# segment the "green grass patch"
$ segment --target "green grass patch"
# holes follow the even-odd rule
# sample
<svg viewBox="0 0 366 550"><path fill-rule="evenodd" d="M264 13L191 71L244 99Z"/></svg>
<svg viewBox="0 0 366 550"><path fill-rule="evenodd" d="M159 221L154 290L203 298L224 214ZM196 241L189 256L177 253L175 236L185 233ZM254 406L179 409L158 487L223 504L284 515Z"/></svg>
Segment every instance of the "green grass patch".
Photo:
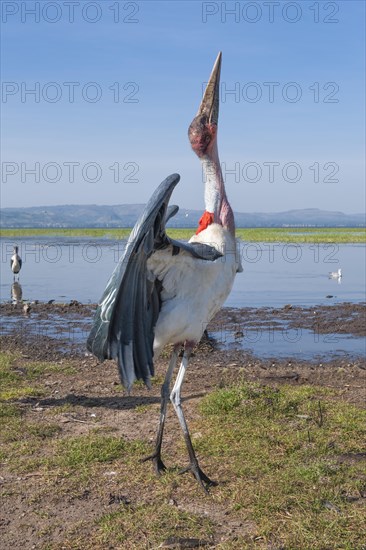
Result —
<svg viewBox="0 0 366 550"><path fill-rule="evenodd" d="M136 450L136 444L131 444L120 438L107 435L92 434L85 436L69 438L58 441L55 455L51 460L51 466L55 465L64 468L76 469L87 466L93 463L99 463L110 462Z"/></svg>
<svg viewBox="0 0 366 550"><path fill-rule="evenodd" d="M18 407L14 404L12 404L0 402L0 423L2 418L3 419L15 418L19 417L21 413Z"/></svg>
<svg viewBox="0 0 366 550"><path fill-rule="evenodd" d="M121 423L118 418L102 412L100 425L87 421L80 425L62 413L70 412L91 414L85 400L83 405L33 406L35 402L17 402L18 396L45 391L41 384L44 377L57 378L60 383L73 375L72 363L35 362L17 355L2 353L0 357L0 381L3 398L0 402L0 464L8 480L24 475L24 483L7 484L3 492L24 491L31 510L35 501L40 514L47 514L51 502L83 507L83 499L93 498L99 512L90 517L80 514L80 529L76 524L64 529L62 540L52 543L46 536L58 524L53 513L43 526L45 539L40 541L54 550L61 548L98 550L111 547L128 549L157 547L171 537L210 541L213 535L217 549L274 548L317 550L333 549L362 550L366 537L364 518L366 483L364 449L366 412L344 401L341 393L331 389L305 385L272 387L251 383L242 383L213 391L198 403L186 402L193 442L203 471L220 482L207 498L191 475L180 476L177 471L187 463L187 454L183 438L178 430L163 444L163 458L169 469L163 477L157 479L151 463L140 464L138 460L152 452L150 436L140 441L139 419L156 405L140 404L137 408L135 440L120 438ZM127 496L131 504L109 503L109 494ZM174 418L170 409L167 430L171 429ZM155 411L151 421L155 423L159 413ZM161 383L160 374L155 381Z"/></svg>
<svg viewBox="0 0 366 550"><path fill-rule="evenodd" d="M11 383L15 383L19 380L20 376L15 372L12 369L16 356L12 354L8 353L0 353L0 381L2 386L7 385Z"/></svg>
<svg viewBox="0 0 366 550"><path fill-rule="evenodd" d="M366 228L330 228L325 228L236 228L236 236L246 242L280 242L303 243L366 243ZM190 229L186 230L175 229L167 231L172 237L189 239L194 231Z"/></svg>
<svg viewBox="0 0 366 550"><path fill-rule="evenodd" d="M39 397L45 394L42 388L37 386L30 386L25 375L25 369L17 367L17 355L6 353L0 353L0 401L8 401L23 398L29 396L35 396Z"/></svg>
<svg viewBox="0 0 366 550"><path fill-rule="evenodd" d="M184 539L196 539L210 541L213 531L211 521L206 517L187 513L163 502L136 506L121 505L118 511L105 515L98 521L98 530L95 536L96 541L100 544L108 544L112 540L127 549L138 548L147 548L158 547L158 544L172 537Z"/></svg>
<svg viewBox="0 0 366 550"><path fill-rule="evenodd" d="M85 435L62 438L58 437L62 432L60 425L41 422L36 424L22 421L18 421L7 427L6 433L2 434L3 443L8 444L4 447L10 469L20 474L35 471L42 471L45 476L50 473L68 477L72 476L74 485L78 485L81 481L92 478L97 464L110 463L123 459L123 462L136 461L136 456L146 452L146 447L141 441L135 441L131 442L115 436L101 434L97 431Z"/></svg>
<svg viewBox="0 0 366 550"><path fill-rule="evenodd" d="M72 375L77 372L75 368L71 365L67 363L62 363L36 362L31 362L26 364L25 370L27 379L32 380L37 380L42 379L45 374L55 374Z"/></svg>
<svg viewBox="0 0 366 550"><path fill-rule="evenodd" d="M326 228L237 228L236 233L238 237L247 242L281 242L304 243L366 243L366 228ZM130 228L107 229L103 228L48 229L22 228L16 228L12 229L4 229L0 230L0 237L13 238L47 236L94 238L127 239L131 231ZM187 240L195 233L196 228L168 228L168 234L173 238Z"/></svg>
<svg viewBox="0 0 366 550"><path fill-rule="evenodd" d="M3 447L3 456L10 458L10 462L14 463L16 469L19 465L21 471L24 467L24 458L38 450L44 440L52 438L62 430L58 425L42 421L36 422L26 422L23 417L21 400L28 397L43 397L49 393L41 384L45 374L59 372L69 372L71 366L40 362L28 362L16 354L8 353L0 353L0 442ZM29 470L28 466L24 469Z"/></svg>
<svg viewBox="0 0 366 550"><path fill-rule="evenodd" d="M40 387L31 386L27 386L23 384L22 386L17 388L3 389L0 392L0 400L9 401L16 400L28 397L36 397L40 398L46 395L46 392Z"/></svg>
<svg viewBox="0 0 366 550"><path fill-rule="evenodd" d="M244 241L251 242L280 242L303 243L366 243L366 228L330 228L241 228L236 231L237 236Z"/></svg>
<svg viewBox="0 0 366 550"><path fill-rule="evenodd" d="M76 369L68 363L28 362L21 359L16 354L6 353L0 353L0 400L5 401L9 401L27 397L40 397L45 395L46 391L40 384L46 375L55 374L71 375L75 373ZM39 382L39 384L34 384L34 382Z"/></svg>
<svg viewBox="0 0 366 550"><path fill-rule="evenodd" d="M30 437L35 437L44 440L56 436L62 432L62 428L57 424L35 423L27 424L25 428L27 433Z"/></svg>
<svg viewBox="0 0 366 550"><path fill-rule="evenodd" d="M335 394L330 390L304 386L296 387L284 386L278 389L251 384L246 384L216 391L205 398L200 406L205 417L204 426L205 436L196 438L195 444L200 454L214 456L213 462L222 465L218 470L228 470L224 467L229 464L231 473L235 481L228 484L221 494L221 499L230 499L234 510L241 510L257 523L259 535L264 540L282 544L287 548L310 548L314 549L335 548L359 548L366 529L363 521L361 492L366 490L365 462L356 458L364 450L366 413L351 405L335 399ZM347 464L342 462L341 456L350 457Z"/></svg>

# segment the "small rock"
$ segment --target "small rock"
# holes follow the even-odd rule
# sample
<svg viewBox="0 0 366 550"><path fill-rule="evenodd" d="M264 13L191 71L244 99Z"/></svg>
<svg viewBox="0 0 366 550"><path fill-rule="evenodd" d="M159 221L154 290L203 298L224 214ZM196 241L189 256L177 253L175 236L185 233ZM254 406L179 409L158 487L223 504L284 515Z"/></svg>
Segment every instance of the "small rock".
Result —
<svg viewBox="0 0 366 550"><path fill-rule="evenodd" d="M179 549L200 548L204 546L212 546L212 542L207 541L200 539L194 538L190 538L178 537L172 536L165 540L158 548Z"/></svg>
<svg viewBox="0 0 366 550"><path fill-rule="evenodd" d="M109 505L114 504L123 504L128 505L132 502L126 496L122 495L115 495L110 493L109 504L108 502Z"/></svg>
<svg viewBox="0 0 366 550"><path fill-rule="evenodd" d="M323 505L328 509L337 512L339 514L341 514L341 510L336 506L330 502L328 501L323 501Z"/></svg>

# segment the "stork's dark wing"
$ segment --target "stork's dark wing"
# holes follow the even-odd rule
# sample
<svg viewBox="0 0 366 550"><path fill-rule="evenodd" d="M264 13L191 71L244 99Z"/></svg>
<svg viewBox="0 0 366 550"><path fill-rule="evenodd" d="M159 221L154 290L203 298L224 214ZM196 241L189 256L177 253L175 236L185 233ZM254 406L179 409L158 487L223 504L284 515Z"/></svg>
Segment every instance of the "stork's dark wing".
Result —
<svg viewBox="0 0 366 550"><path fill-rule="evenodd" d="M209 261L213 261L223 256L217 249L211 246L204 243L195 242L189 243L179 241L169 238L169 243L176 247L189 253L195 258Z"/></svg>
<svg viewBox="0 0 366 550"><path fill-rule="evenodd" d="M216 250L216 258L214 253L201 255L201 249L176 241L172 242L167 236L165 230L166 221L179 210L175 205L168 208L168 203L173 190L181 177L174 173L161 183L152 196L132 231L124 252L106 287L95 315L94 324L87 340L87 348L101 360L108 359L117 359L121 380L126 389L130 389L135 379L143 379L147 386L153 373L153 352L154 330L160 309L160 300L161 282L153 277L147 268L147 261L153 252L173 245L171 253L176 254L183 248L196 257L206 259L216 259L218 255Z"/></svg>
<svg viewBox="0 0 366 550"><path fill-rule="evenodd" d="M106 287L95 315L94 324L87 340L87 348L101 360L117 358L121 379L124 386L129 389L135 378L141 378L148 384L150 377L153 373L153 349L154 329L159 311L159 288L158 281L148 279L147 260L155 249L167 246L167 237L165 231L166 212L171 193L181 177L177 174L173 174L162 183L154 193L132 231L123 254Z"/></svg>

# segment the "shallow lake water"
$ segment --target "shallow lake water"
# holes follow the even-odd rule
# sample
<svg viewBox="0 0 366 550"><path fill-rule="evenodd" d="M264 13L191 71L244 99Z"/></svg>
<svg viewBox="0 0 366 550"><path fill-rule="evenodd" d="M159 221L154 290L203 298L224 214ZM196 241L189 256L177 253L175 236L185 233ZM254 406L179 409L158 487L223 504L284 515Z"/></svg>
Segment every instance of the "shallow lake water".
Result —
<svg viewBox="0 0 366 550"><path fill-rule="evenodd" d="M358 244L341 245L266 243L242 243L240 250L244 271L236 276L232 292L224 305L231 307L282 307L287 304L302 306L365 301L366 246ZM25 238L16 243L8 239L0 239L1 251L1 271L0 302L10 302L15 291L10 265L13 245L18 244L23 263L17 290L23 300L67 302L74 300L84 303L94 303L98 301L113 270L123 252L125 241L103 239L35 238ZM333 356L356 356L365 355L366 339L343 334L318 335L309 330L289 331L284 325L283 330L272 331L261 328L259 335L254 331L246 331L242 338L237 338L233 332L212 333L222 348L242 348L262 358L279 357L292 357L310 359ZM91 319L71 323L55 316L52 322L59 330L53 330L49 322L0 318L3 334L9 333L15 324L24 323L24 331L36 331L45 335L69 340L74 344L84 345L90 327ZM329 278L329 272L336 272L340 267L343 274L341 278Z"/></svg>
<svg viewBox="0 0 366 550"><path fill-rule="evenodd" d="M232 291L225 304L231 307L260 306L280 307L286 304L299 305L311 305L349 301L358 302L365 300L366 258L366 247L362 244L339 245L274 243L242 243L240 250L244 271L237 275ZM0 301L10 301L13 281L10 265L13 245L18 244L23 263L19 279L23 300L34 300L47 301L52 299L58 302L76 300L86 303L98 301L113 270L123 252L125 241L102 239L93 240L80 238L74 239L49 237L36 239L24 238L17 242L7 239L0 239L1 253L1 272ZM329 278L328 273L334 272L342 268L342 279Z"/></svg>

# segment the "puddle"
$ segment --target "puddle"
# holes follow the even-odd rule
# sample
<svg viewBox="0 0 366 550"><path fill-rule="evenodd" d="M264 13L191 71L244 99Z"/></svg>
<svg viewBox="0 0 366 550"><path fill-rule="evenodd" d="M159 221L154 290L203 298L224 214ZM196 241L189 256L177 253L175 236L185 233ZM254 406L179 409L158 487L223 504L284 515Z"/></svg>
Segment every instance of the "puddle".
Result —
<svg viewBox="0 0 366 550"><path fill-rule="evenodd" d="M41 347L47 338L59 341L60 345L57 350L64 353L70 352L72 350L81 352L86 351L86 342L92 323L92 318L81 318L77 315L68 315L67 318L56 314L49 314L47 319L41 318L37 315L32 314L30 318L24 316L24 318L6 316L0 316L0 336L8 336L16 333L17 338L27 340L32 339L34 344L38 343Z"/></svg>
<svg viewBox="0 0 366 550"><path fill-rule="evenodd" d="M345 334L319 334L304 328L289 328L287 324L281 323L269 326L262 326L255 329L247 329L240 331L223 330L209 333L216 341L220 349L226 350L241 349L262 359L279 358L289 358L311 360L320 359L327 360L346 356L351 358L366 357L366 338Z"/></svg>

